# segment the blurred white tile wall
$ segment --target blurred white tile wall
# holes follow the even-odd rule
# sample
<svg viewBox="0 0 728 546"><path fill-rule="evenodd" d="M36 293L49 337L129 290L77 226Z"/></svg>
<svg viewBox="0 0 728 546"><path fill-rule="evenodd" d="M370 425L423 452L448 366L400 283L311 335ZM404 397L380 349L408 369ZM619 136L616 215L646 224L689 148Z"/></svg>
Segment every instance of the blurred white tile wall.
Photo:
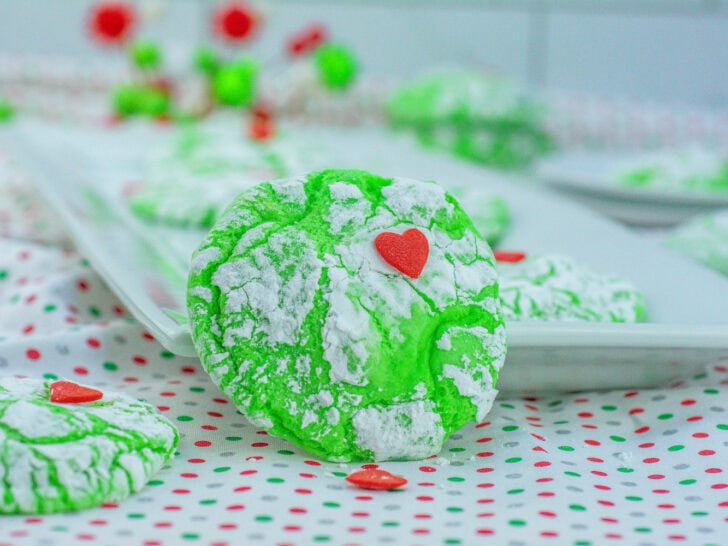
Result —
<svg viewBox="0 0 728 546"><path fill-rule="evenodd" d="M331 0L257 0L253 2L266 14L266 25L252 51L265 59L277 58L284 38L309 21L323 21L329 25L335 37L355 47L367 75L392 78L409 76L433 65L465 63L500 68L527 84L552 90L562 90L728 109L728 0L409 0L338 2ZM94 63L122 63L120 56L93 46L84 35L83 20L91 0L1 0L0 5L0 54L70 55ZM144 23L140 34L163 41L171 65L178 70L186 69L191 49L208 38L207 12L214 0L137 0L140 9L160 15Z"/></svg>

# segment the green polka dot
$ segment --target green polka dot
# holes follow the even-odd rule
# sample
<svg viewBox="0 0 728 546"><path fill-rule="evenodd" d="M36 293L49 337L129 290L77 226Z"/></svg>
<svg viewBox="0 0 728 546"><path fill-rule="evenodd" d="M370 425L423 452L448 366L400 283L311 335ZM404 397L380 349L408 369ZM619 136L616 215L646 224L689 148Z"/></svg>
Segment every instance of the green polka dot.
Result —
<svg viewBox="0 0 728 546"><path fill-rule="evenodd" d="M218 473L223 473L228 471L232 468L228 466L224 466L222 467L218 467L213 469L213 472Z"/></svg>
<svg viewBox="0 0 728 546"><path fill-rule="evenodd" d="M697 380L702 379L704 379L706 376L707 378L707 373L703 372L700 373L696 374L692 377Z"/></svg>
<svg viewBox="0 0 728 546"><path fill-rule="evenodd" d="M617 471L624 473L629 473L634 472L634 469L626 467L621 467L617 468Z"/></svg>
<svg viewBox="0 0 728 546"><path fill-rule="evenodd" d="M576 504L572 504L568 506L571 510L578 511L585 511L586 509L587 508L582 505Z"/></svg>
<svg viewBox="0 0 728 546"><path fill-rule="evenodd" d="M205 392L205 389L202 387L191 387L188 389L192 392L199 393Z"/></svg>
<svg viewBox="0 0 728 546"><path fill-rule="evenodd" d="M605 405L600 408L604 411L615 411L617 410L617 406L611 405Z"/></svg>
<svg viewBox="0 0 728 546"><path fill-rule="evenodd" d="M518 519L508 520L508 524L515 527L522 527L526 526L526 521Z"/></svg>
<svg viewBox="0 0 728 546"><path fill-rule="evenodd" d="M225 437L225 439L226 441L235 442L242 440L242 438L238 436L229 436Z"/></svg>
<svg viewBox="0 0 728 546"><path fill-rule="evenodd" d="M57 306L52 304L47 304L49 305L44 306L43 311L47 313L53 312L53 311L57 310Z"/></svg>
<svg viewBox="0 0 728 546"><path fill-rule="evenodd" d="M143 519L146 517L145 514L141 513L130 513L126 516L130 519Z"/></svg>
<svg viewBox="0 0 728 546"><path fill-rule="evenodd" d="M504 460L507 463L517 463L522 461L522 458L520 457L512 457Z"/></svg>
<svg viewBox="0 0 728 546"><path fill-rule="evenodd" d="M384 521L382 524L382 526L387 527L395 527L399 526L399 522L393 521Z"/></svg>
<svg viewBox="0 0 728 546"><path fill-rule="evenodd" d="M447 450L450 452L461 452L465 451L465 448L459 447L454 447Z"/></svg>
<svg viewBox="0 0 728 546"><path fill-rule="evenodd" d="M200 538L200 535L196 533L184 533L181 535L183 539L188 540L196 540Z"/></svg>
<svg viewBox="0 0 728 546"><path fill-rule="evenodd" d="M165 350L160 353L161 358L170 359L175 358L175 355L172 353L168 351Z"/></svg>
<svg viewBox="0 0 728 546"><path fill-rule="evenodd" d="M148 485L155 486L163 485L164 483L164 481L156 479L157 480L151 480L148 482Z"/></svg>
<svg viewBox="0 0 728 546"><path fill-rule="evenodd" d="M336 471L332 472L332 474L337 477L345 477L349 475L345 472Z"/></svg>
<svg viewBox="0 0 728 546"><path fill-rule="evenodd" d="M324 507L331 508L339 508L340 506L340 504L336 502L331 501L327 501L322 503Z"/></svg>
<svg viewBox="0 0 728 546"><path fill-rule="evenodd" d="M116 371L118 370L118 366L116 363L107 361L103 363L103 368L108 371Z"/></svg>
<svg viewBox="0 0 728 546"><path fill-rule="evenodd" d="M525 490L521 488L517 488L519 489L512 489L507 491L507 494L512 495L523 493Z"/></svg>
<svg viewBox="0 0 728 546"><path fill-rule="evenodd" d="M695 479L687 479L677 482L681 485L691 485L696 483L698 481Z"/></svg>
<svg viewBox="0 0 728 546"><path fill-rule="evenodd" d="M254 518L254 520L260 522L269 522L273 521L273 517L268 515L259 515Z"/></svg>
<svg viewBox="0 0 728 546"><path fill-rule="evenodd" d="M448 478L448 481L455 482L461 482L465 481L465 479L461 477L457 477L453 476Z"/></svg>
<svg viewBox="0 0 728 546"><path fill-rule="evenodd" d="M454 507L448 507L445 509L449 512L454 513L460 513L464 511L465 510L461 507L456 507L452 506Z"/></svg>
<svg viewBox="0 0 728 546"><path fill-rule="evenodd" d="M314 542L329 542L331 539L331 537L326 535L317 535L313 537Z"/></svg>
<svg viewBox="0 0 728 546"><path fill-rule="evenodd" d="M637 502L638 501L642 501L643 499L642 497L630 495L631 496L625 496L625 499L629 501L633 501Z"/></svg>
<svg viewBox="0 0 728 546"><path fill-rule="evenodd" d="M294 453L294 452L290 450L282 449L283 450L278 450L277 454L278 453L282 455L293 455Z"/></svg>
<svg viewBox="0 0 728 546"><path fill-rule="evenodd" d="M178 416L177 419L178 421L187 422L192 421L194 418L192 416L182 415L180 416Z"/></svg>
<svg viewBox="0 0 728 546"><path fill-rule="evenodd" d="M284 483L285 481L284 479L275 477L271 477L273 478L268 478L267 481L269 483L276 483L274 484Z"/></svg>
<svg viewBox="0 0 728 546"><path fill-rule="evenodd" d="M10 304L14 304L18 302L20 300L20 296L21 295L17 294L13 296L8 300Z"/></svg>
<svg viewBox="0 0 728 546"><path fill-rule="evenodd" d="M199 501L199 504L204 505L213 505L217 503L217 500L215 499L204 499Z"/></svg>
<svg viewBox="0 0 728 546"><path fill-rule="evenodd" d="M557 400L550 402L546 405L549 407L554 407L559 405L562 404L562 400Z"/></svg>
<svg viewBox="0 0 728 546"><path fill-rule="evenodd" d="M502 403L501 402L500 407L510 409L516 409L514 408L516 407L511 404L506 403Z"/></svg>
<svg viewBox="0 0 728 546"><path fill-rule="evenodd" d="M446 538L443 543L446 545L458 545L462 543L463 542L459 539L455 538Z"/></svg>
<svg viewBox="0 0 728 546"><path fill-rule="evenodd" d="M586 540L578 540L574 542L574 546L591 546L592 544L590 541Z"/></svg>
<svg viewBox="0 0 728 546"><path fill-rule="evenodd" d="M623 442L627 440L623 437L615 435L612 435L608 437L615 442Z"/></svg>
<svg viewBox="0 0 728 546"><path fill-rule="evenodd" d="M702 391L706 394L719 394L720 390L711 388L707 388Z"/></svg>
<svg viewBox="0 0 728 546"><path fill-rule="evenodd" d="M518 430L519 427L516 425L510 425L502 427L504 428L501 429L506 432L509 432L513 431Z"/></svg>
<svg viewBox="0 0 728 546"><path fill-rule="evenodd" d="M728 424L719 424L715 427L718 428L720 430L728 430Z"/></svg>
<svg viewBox="0 0 728 546"><path fill-rule="evenodd" d="M634 530L635 532L642 533L648 533L652 532L652 529L648 527L635 527Z"/></svg>
<svg viewBox="0 0 728 546"><path fill-rule="evenodd" d="M664 414L660 414L658 417L658 419L663 420L671 419L673 416L674 415L670 413L666 413Z"/></svg>
<svg viewBox="0 0 728 546"><path fill-rule="evenodd" d="M97 307L93 306L90 306L88 309L89 312L92 316L97 318L101 316L101 312L100 311Z"/></svg>
<svg viewBox="0 0 728 546"><path fill-rule="evenodd" d="M70 529L68 527L60 525L56 525L56 526L51 527L51 530L57 532L66 532Z"/></svg>
<svg viewBox="0 0 728 546"><path fill-rule="evenodd" d="M573 452L575 449L573 447L564 445L565 446L559 446L558 449L564 451L569 452Z"/></svg>
<svg viewBox="0 0 728 546"><path fill-rule="evenodd" d="M554 421L553 424L558 425L567 424L570 422L567 420L557 420L559 421Z"/></svg>
<svg viewBox="0 0 728 546"><path fill-rule="evenodd" d="M681 451L685 446L683 445L678 444L668 447L668 451L674 452L677 451Z"/></svg>
<svg viewBox="0 0 728 546"><path fill-rule="evenodd" d="M0 281L3 281L7 279L9 275L7 270L0 270Z"/></svg>
<svg viewBox="0 0 728 546"><path fill-rule="evenodd" d="M708 512L702 511L695 511L690 514L693 516L699 517L703 516L707 516L708 514Z"/></svg>
<svg viewBox="0 0 728 546"><path fill-rule="evenodd" d="M57 380L58 378L58 376L54 374L50 373L46 373L42 375L44 379L53 380Z"/></svg>
<svg viewBox="0 0 728 546"><path fill-rule="evenodd" d="M565 471L564 474L568 476L577 477L581 477L581 474L571 471Z"/></svg>

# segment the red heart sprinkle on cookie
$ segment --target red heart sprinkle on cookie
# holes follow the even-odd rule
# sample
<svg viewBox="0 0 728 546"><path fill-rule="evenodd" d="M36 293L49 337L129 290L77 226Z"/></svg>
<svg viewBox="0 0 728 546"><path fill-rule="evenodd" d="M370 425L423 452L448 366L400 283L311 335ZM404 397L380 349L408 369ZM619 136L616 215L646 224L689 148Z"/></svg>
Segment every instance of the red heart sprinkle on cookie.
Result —
<svg viewBox="0 0 728 546"><path fill-rule="evenodd" d="M92 388L79 385L69 381L58 381L50 384L50 401L56 403L67 403L71 404L89 402L100 400L103 396L102 392Z"/></svg>
<svg viewBox="0 0 728 546"><path fill-rule="evenodd" d="M415 280L419 277L426 263L429 253L429 244L425 235L419 229L413 228L401 234L386 232L379 234L375 239L375 247L386 263Z"/></svg>
<svg viewBox="0 0 728 546"><path fill-rule="evenodd" d="M345 478L346 480L360 488L374 490L389 490L399 488L407 484L407 480L402 477L394 475L387 471L378 469L367 469L355 472Z"/></svg>
<svg viewBox="0 0 728 546"><path fill-rule="evenodd" d="M516 251L509 251L497 250L493 252L496 262L513 263L517 263L524 260L526 258L526 254L524 252Z"/></svg>

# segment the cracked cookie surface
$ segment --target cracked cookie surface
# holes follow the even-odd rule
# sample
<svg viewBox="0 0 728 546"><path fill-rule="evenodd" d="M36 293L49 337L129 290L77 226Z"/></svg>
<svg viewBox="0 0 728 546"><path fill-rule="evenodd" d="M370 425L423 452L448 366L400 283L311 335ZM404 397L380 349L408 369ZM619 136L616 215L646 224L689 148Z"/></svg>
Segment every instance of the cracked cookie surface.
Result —
<svg viewBox="0 0 728 546"><path fill-rule="evenodd" d="M173 454L178 441L178 434L174 426L150 405L119 393L104 390L101 400L84 403L55 403L51 401L51 381L2 377L0 381L0 483L2 487L0 498L0 514L40 514L79 510L121 500L141 489Z"/></svg>
<svg viewBox="0 0 728 546"><path fill-rule="evenodd" d="M419 459L437 453L448 436L469 421L482 420L493 402L498 372L505 358L505 339L492 252L454 198L436 184L398 178L387 179L362 171L326 170L303 177L261 184L241 194L227 209L193 257L188 287L188 307L193 336L201 361L212 378L252 422L325 459L337 461ZM412 279L386 262L375 248L374 239L383 232L401 234L413 228L427 238L430 252L420 275Z"/></svg>

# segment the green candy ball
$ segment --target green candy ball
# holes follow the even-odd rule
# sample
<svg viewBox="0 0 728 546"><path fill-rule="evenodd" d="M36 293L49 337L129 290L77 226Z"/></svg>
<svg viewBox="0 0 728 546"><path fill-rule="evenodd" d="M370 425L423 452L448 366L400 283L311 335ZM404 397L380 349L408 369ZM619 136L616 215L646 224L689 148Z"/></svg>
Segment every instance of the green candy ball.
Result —
<svg viewBox="0 0 728 546"><path fill-rule="evenodd" d="M194 58L194 66L196 70L206 75L211 76L216 73L220 66L220 61L218 55L212 48L206 47L199 47L195 53Z"/></svg>
<svg viewBox="0 0 728 546"><path fill-rule="evenodd" d="M158 68L161 64L162 60L162 55L160 49L157 44L151 41L138 41L131 46L130 53L131 59L135 66L143 70L154 69Z"/></svg>
<svg viewBox="0 0 728 546"><path fill-rule="evenodd" d="M160 90L153 88L144 88L141 93L141 100L140 105L141 109L141 113L151 117L158 117L168 114L170 110L170 102L168 97Z"/></svg>
<svg viewBox="0 0 728 546"><path fill-rule="evenodd" d="M13 107L10 102L4 99L0 98L0 123L10 121L14 117L15 111Z"/></svg>
<svg viewBox="0 0 728 546"><path fill-rule="evenodd" d="M141 90L135 86L126 84L115 87L112 91L111 99L113 112L123 117L135 115L141 112L142 96Z"/></svg>
<svg viewBox="0 0 728 546"><path fill-rule="evenodd" d="M245 107L251 105L255 98L255 89L258 66L253 60L243 60L220 68L215 75L213 85L213 92L216 99L223 105L232 106Z"/></svg>
<svg viewBox="0 0 728 546"><path fill-rule="evenodd" d="M342 90L348 87L354 80L356 76L358 67L356 60L352 52L346 47L339 45L324 45L317 50L314 55L315 64L321 83L326 87L333 90Z"/></svg>

